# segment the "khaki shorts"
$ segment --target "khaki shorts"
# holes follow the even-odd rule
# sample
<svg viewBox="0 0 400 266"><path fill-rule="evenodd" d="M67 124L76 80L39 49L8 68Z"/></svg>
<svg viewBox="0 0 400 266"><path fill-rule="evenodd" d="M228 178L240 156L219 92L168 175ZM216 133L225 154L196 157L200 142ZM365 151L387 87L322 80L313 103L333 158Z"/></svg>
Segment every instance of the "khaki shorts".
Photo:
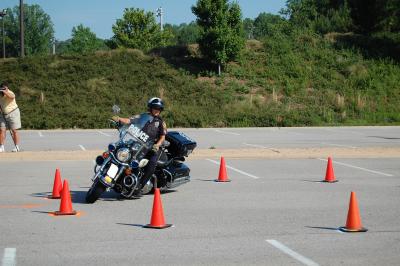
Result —
<svg viewBox="0 0 400 266"><path fill-rule="evenodd" d="M11 128L9 129L20 129L21 127L20 111L18 107L17 109L6 115L5 116L6 119L9 127ZM4 119L4 115L2 113L0 116L0 128L6 128L6 123ZM8 127L7 128L8 130Z"/></svg>

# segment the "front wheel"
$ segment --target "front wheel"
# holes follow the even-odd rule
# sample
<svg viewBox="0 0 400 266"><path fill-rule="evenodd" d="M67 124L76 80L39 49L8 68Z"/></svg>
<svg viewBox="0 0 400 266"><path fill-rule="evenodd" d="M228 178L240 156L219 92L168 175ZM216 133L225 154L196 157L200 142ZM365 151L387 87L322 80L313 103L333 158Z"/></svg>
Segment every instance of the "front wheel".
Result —
<svg viewBox="0 0 400 266"><path fill-rule="evenodd" d="M92 186L89 190L86 195L86 202L89 203L94 203L106 189L106 188L101 182L97 181L94 182Z"/></svg>

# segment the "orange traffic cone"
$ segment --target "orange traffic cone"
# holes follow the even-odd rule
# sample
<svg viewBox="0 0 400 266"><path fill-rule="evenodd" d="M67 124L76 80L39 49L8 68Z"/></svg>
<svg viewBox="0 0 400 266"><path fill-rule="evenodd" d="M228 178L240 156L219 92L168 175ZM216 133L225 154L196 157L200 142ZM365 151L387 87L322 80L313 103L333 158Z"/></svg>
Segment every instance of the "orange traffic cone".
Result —
<svg viewBox="0 0 400 266"><path fill-rule="evenodd" d="M144 225L143 228L162 229L173 226L171 225L173 224L165 224L165 223L162 204L160 195L160 191L159 188L156 188L154 194L153 206L151 220L150 224Z"/></svg>
<svg viewBox="0 0 400 266"><path fill-rule="evenodd" d="M358 205L355 192L351 192L351 194L348 213L347 218L346 226L344 227L340 227L339 229L344 232L366 232L368 229L362 227L361 220L359 212Z"/></svg>
<svg viewBox="0 0 400 266"><path fill-rule="evenodd" d="M61 196L60 194L62 190L62 183L60 175L60 171L57 167L55 174L53 187L52 194L52 195L48 197L51 199L57 199L61 198Z"/></svg>
<svg viewBox="0 0 400 266"><path fill-rule="evenodd" d="M64 180L62 192L61 193L61 197L60 210L55 212L54 214L57 215L76 215L77 213L76 211L72 209L71 195L70 194L68 182L67 180Z"/></svg>
<svg viewBox="0 0 400 266"><path fill-rule="evenodd" d="M331 157L328 157L328 161L327 166L325 180L321 181L331 183L338 182L338 180L335 180L334 172L332 164L332 160Z"/></svg>
<svg viewBox="0 0 400 266"><path fill-rule="evenodd" d="M214 181L219 182L229 182L232 180L229 180L227 174L225 161L224 157L221 157L220 164L219 175L217 180Z"/></svg>

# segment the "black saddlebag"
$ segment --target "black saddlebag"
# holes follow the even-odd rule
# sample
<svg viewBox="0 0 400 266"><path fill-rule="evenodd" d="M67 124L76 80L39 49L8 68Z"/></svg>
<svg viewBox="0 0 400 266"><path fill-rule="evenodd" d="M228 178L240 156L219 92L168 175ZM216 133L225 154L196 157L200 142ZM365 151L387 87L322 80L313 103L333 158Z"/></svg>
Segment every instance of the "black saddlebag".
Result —
<svg viewBox="0 0 400 266"><path fill-rule="evenodd" d="M180 157L187 156L194 150L197 145L197 143L189 137L183 133L175 131L167 132L166 139L170 144L167 149L168 149L169 154L170 152L173 156L174 157Z"/></svg>

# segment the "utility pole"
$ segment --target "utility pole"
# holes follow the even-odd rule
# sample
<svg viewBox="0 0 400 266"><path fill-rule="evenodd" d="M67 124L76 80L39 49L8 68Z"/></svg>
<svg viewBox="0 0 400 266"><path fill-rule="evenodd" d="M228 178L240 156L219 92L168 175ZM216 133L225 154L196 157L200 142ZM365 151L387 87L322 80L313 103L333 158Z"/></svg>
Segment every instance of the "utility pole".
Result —
<svg viewBox="0 0 400 266"><path fill-rule="evenodd" d="M2 19L2 37L3 53L3 59L7 58L6 57L5 46L5 33L4 18L6 15L7 11L6 9L2 9L4 10L0 12L0 15Z"/></svg>
<svg viewBox="0 0 400 266"><path fill-rule="evenodd" d="M157 17L160 17L160 28L162 32L163 30L163 13L164 15L162 7L159 7L156 12L157 12Z"/></svg>
<svg viewBox="0 0 400 266"><path fill-rule="evenodd" d="M23 4L23 0L20 0L20 50L21 48L20 55L21 57L25 57L24 48L24 19Z"/></svg>

